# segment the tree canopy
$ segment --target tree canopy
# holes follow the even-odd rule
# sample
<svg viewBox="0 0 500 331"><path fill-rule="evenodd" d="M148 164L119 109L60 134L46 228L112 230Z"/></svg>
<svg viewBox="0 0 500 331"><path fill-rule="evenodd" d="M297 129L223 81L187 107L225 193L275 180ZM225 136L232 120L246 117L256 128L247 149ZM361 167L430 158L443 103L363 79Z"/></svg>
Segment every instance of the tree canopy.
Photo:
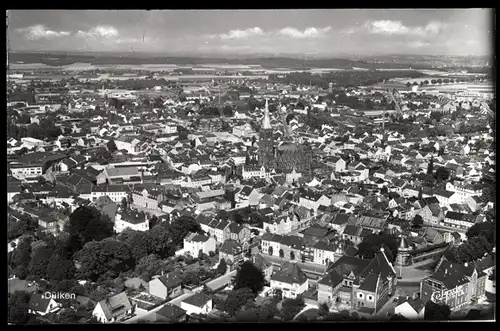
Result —
<svg viewBox="0 0 500 331"><path fill-rule="evenodd" d="M29 308L30 295L26 292L21 291L17 291L9 295L8 302L8 322L18 325L25 325L29 321L28 306Z"/></svg>
<svg viewBox="0 0 500 331"><path fill-rule="evenodd" d="M70 215L69 220L66 224L66 231L69 235L75 252L89 242L93 240L99 241L112 236L114 233L114 224L107 215L103 214L94 207L80 206Z"/></svg>
<svg viewBox="0 0 500 331"><path fill-rule="evenodd" d="M235 279L235 284L234 288L235 290L243 288L247 288L251 289L254 294L260 293L263 289L266 282L265 279L264 273L250 261L245 261L238 270Z"/></svg>
<svg viewBox="0 0 500 331"><path fill-rule="evenodd" d="M366 259L370 259L374 258L376 253L380 252L380 248L384 247L384 251L389 261L394 261L397 253L398 241L397 237L387 233L383 232L377 234L371 234L365 237L358 247L358 253L361 257Z"/></svg>
<svg viewBox="0 0 500 331"><path fill-rule="evenodd" d="M111 238L100 241L93 241L86 243L82 250L76 254L76 259L80 265L78 272L82 278L97 281L100 277L104 276L112 279L117 277L122 272L130 270L134 267L134 261L131 253L127 246L121 242Z"/></svg>
<svg viewBox="0 0 500 331"><path fill-rule="evenodd" d="M430 300L426 303L424 315L424 320L431 320L440 321L449 320L449 319L451 312L450 307L446 305L442 304L436 304Z"/></svg>

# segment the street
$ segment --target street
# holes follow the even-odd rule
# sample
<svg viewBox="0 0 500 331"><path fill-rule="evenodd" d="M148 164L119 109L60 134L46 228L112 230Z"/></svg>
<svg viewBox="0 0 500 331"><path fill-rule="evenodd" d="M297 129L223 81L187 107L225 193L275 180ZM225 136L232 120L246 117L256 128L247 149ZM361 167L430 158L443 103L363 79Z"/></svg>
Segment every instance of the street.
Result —
<svg viewBox="0 0 500 331"><path fill-rule="evenodd" d="M308 310L313 309L318 309L318 305L306 304L304 308L297 314L296 315L293 319L295 320L303 313Z"/></svg>

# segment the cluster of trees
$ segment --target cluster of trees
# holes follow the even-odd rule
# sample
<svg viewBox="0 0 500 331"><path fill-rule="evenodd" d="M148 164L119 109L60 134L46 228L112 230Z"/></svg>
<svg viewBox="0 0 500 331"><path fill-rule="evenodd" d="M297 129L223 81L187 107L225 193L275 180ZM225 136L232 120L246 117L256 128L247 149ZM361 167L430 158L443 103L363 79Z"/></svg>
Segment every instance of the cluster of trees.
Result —
<svg viewBox="0 0 500 331"><path fill-rule="evenodd" d="M380 248L384 248L384 252L390 262L394 261L396 257L397 253L398 243L398 238L393 235L383 231L378 234L371 234L364 238L362 242L358 245L358 252L359 256L365 259L370 259L374 258L376 253L380 252Z"/></svg>
<svg viewBox="0 0 500 331"><path fill-rule="evenodd" d="M257 309L254 302L257 296L263 289L266 283L264 273L250 261L245 261L238 270L233 280L233 289L224 301L220 303L219 307L226 312L232 317L238 320L248 320L250 318L263 321L273 318L273 315L270 316L263 307Z"/></svg>
<svg viewBox="0 0 500 331"><path fill-rule="evenodd" d="M208 117L219 117L222 115L221 114L226 117L231 117L234 115L233 108L229 105L224 105L221 110L220 108L211 106L205 107L199 112L199 115L205 118Z"/></svg>
<svg viewBox="0 0 500 331"><path fill-rule="evenodd" d="M474 224L467 232L467 241L456 247L450 247L445 253L445 257L450 261L458 263L462 263L474 261L481 258L486 254L491 253L496 241L496 227L494 222L489 221Z"/></svg>
<svg viewBox="0 0 500 331"><path fill-rule="evenodd" d="M42 236L38 239L34 236L25 235L21 237L17 246L14 250L8 254L9 266L12 268L14 275L20 279L25 279L29 276L35 279L44 279L58 281L73 279L75 274L75 266L67 253L64 241L56 238L50 235Z"/></svg>
<svg viewBox="0 0 500 331"><path fill-rule="evenodd" d="M61 135L62 131L60 127L55 126L55 119L52 117L48 117L41 120L39 124L33 123L27 126L23 126L13 123L12 119L8 118L8 138L13 138L18 140L24 137L30 137L42 140L49 139L54 139Z"/></svg>
<svg viewBox="0 0 500 331"><path fill-rule="evenodd" d="M31 217L27 215L23 215L19 220L15 220L10 217L7 223L7 239L10 241L19 237L22 235L34 235L36 231L39 227L38 222Z"/></svg>
<svg viewBox="0 0 500 331"><path fill-rule="evenodd" d="M446 78L442 79L441 78L422 81L421 80L420 84L417 82L410 83L412 82L407 82L406 85L408 87L419 85L422 86L426 86L430 84L434 85L437 84L447 84L451 83L452 84L456 82L460 82L473 81L477 78L467 77L460 77L455 79L450 79Z"/></svg>
<svg viewBox="0 0 500 331"><path fill-rule="evenodd" d="M384 99L380 104L374 104L370 99L360 100L355 96L348 96L343 92L339 92L341 93L336 94L334 98L335 104L340 105L347 106L353 109L358 110L377 110L381 109L386 110L394 110L395 106L394 102L388 102Z"/></svg>
<svg viewBox="0 0 500 331"><path fill-rule="evenodd" d="M245 223L251 225L251 226L262 227L263 222L269 222L269 218L254 210L250 207L245 207L247 208L243 208L229 212L223 210L219 210L217 216L220 219L226 220L230 220L241 224Z"/></svg>
<svg viewBox="0 0 500 331"><path fill-rule="evenodd" d="M425 75L416 71L400 70L402 71L371 71L343 71L331 73L317 74L312 74L309 72L296 72L288 74L282 78L280 75L270 75L269 80L287 84L292 84L306 86L321 86L324 90L328 88L330 82L334 84L335 86L350 87L362 85L370 85L380 83L386 80L399 77L420 78Z"/></svg>

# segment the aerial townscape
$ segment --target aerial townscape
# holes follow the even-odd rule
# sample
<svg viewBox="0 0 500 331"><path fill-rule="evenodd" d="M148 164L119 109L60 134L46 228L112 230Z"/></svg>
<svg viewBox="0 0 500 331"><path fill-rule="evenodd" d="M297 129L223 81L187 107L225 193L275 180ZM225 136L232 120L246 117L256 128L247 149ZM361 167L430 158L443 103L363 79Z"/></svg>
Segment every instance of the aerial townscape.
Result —
<svg viewBox="0 0 500 331"><path fill-rule="evenodd" d="M7 126L7 212L8 324L142 324L226 322L395 321L494 320L496 277L496 122L493 64L488 54L467 55L490 35L485 24L491 13L486 9L429 10L429 20L410 20L416 10L384 11L387 20L362 22L355 11L330 10L324 28L312 11L261 11L274 25L258 20L256 11L134 11L122 13L107 11L8 11ZM447 44L447 53L433 53L432 39L447 38L472 38L472 43ZM167 22L174 21L180 34L196 34L175 39L175 25L166 39L150 36ZM329 53L328 38L346 38L345 53ZM299 15L312 22L305 28L288 28ZM388 48L375 47L389 38L403 38ZM200 26L196 32L179 26L187 23ZM263 27L240 26L250 21ZM337 17L342 26L329 26ZM342 15L357 23L352 28ZM429 44L416 45L420 37Z"/></svg>

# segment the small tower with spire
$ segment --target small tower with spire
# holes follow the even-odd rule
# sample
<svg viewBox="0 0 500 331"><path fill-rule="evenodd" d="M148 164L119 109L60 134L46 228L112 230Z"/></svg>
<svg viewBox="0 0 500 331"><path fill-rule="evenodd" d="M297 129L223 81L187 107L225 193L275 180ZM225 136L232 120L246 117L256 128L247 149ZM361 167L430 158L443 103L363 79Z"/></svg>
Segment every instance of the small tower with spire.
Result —
<svg viewBox="0 0 500 331"><path fill-rule="evenodd" d="M398 249L396 257L396 271L399 277L402 277L402 269L403 267L411 265L411 256L410 254L411 248L406 239L402 234L400 238Z"/></svg>

